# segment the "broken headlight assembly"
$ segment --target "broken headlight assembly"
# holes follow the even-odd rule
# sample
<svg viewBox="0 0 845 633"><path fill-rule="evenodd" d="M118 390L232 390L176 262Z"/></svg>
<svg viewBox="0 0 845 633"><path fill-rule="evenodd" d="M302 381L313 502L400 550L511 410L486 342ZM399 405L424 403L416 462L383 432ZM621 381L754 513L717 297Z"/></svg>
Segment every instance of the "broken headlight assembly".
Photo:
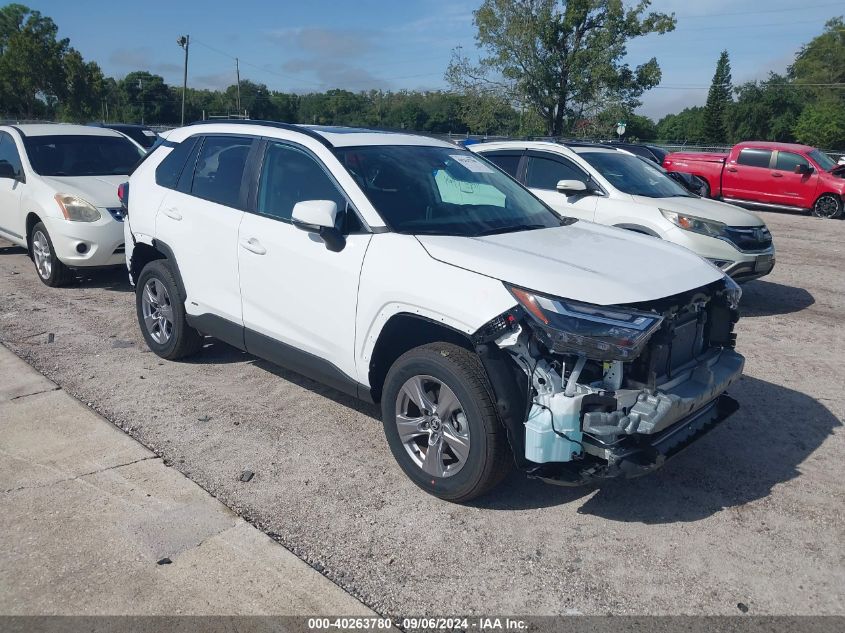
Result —
<svg viewBox="0 0 845 633"><path fill-rule="evenodd" d="M712 237L726 237L726 224L716 221L708 220L691 215L683 214L664 209L660 209L661 214L668 220L680 228L692 232Z"/></svg>
<svg viewBox="0 0 845 633"><path fill-rule="evenodd" d="M630 361L639 356L649 339L660 326L664 317L655 313L617 307L593 305L539 294L532 291L512 286L506 286L514 297L530 316L541 339L552 352L559 353L571 353L602 361Z"/></svg>

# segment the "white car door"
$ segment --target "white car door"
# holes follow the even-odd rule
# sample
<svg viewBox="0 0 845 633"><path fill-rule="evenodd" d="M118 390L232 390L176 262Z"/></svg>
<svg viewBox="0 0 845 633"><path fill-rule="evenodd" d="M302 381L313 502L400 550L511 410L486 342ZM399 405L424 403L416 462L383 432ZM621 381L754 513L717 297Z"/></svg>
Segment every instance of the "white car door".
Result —
<svg viewBox="0 0 845 633"><path fill-rule="evenodd" d="M20 209L20 202L23 189L25 185L22 181L24 175L18 150L12 137L7 132L0 132L0 236L16 241L20 243L26 240L23 215Z"/></svg>
<svg viewBox="0 0 845 633"><path fill-rule="evenodd" d="M246 214L240 228L238 244L240 283L247 350L343 389L341 382L356 374L354 353L358 282L366 249L371 239L350 207L346 214L347 199L318 158L305 149L292 143L272 140L267 143L254 204L255 212ZM307 200L331 200L337 204L340 218L346 217L346 243L340 252L330 251L318 234L301 229L290 223L294 204Z"/></svg>
<svg viewBox="0 0 845 633"><path fill-rule="evenodd" d="M241 301L238 274L238 230L245 213L241 210L247 195L242 185L247 158L254 139L247 137L210 135L202 138L195 164L189 159L179 190L169 192L160 205L156 220L156 238L172 249L186 290L186 311L193 316L214 315L240 325L242 321Z"/></svg>
<svg viewBox="0 0 845 633"><path fill-rule="evenodd" d="M527 154L528 161L525 178L525 184L531 191L557 212L564 216L593 221L595 213L598 197L593 190L594 185L590 180L589 175L565 157L549 152L530 150ZM569 195L559 192L555 186L561 180L577 180L585 183L589 187L587 191Z"/></svg>

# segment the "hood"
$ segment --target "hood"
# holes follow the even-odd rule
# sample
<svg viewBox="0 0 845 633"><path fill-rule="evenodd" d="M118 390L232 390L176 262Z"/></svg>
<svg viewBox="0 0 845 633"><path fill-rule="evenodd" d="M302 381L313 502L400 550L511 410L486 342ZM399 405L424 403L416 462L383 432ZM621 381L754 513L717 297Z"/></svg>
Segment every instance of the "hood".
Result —
<svg viewBox="0 0 845 633"><path fill-rule="evenodd" d="M43 177L44 182L58 193L64 193L79 196L94 206L100 208L112 208L121 206L117 194L118 185L128 180L128 176L123 175L115 176L93 176L71 177Z"/></svg>
<svg viewBox="0 0 845 633"><path fill-rule="evenodd" d="M566 226L472 238L464 237L419 235L417 239L434 259L541 293L599 305L611 305L655 300L708 284L725 276L717 268L685 248L652 237L582 221Z"/></svg>
<svg viewBox="0 0 845 633"><path fill-rule="evenodd" d="M638 203L667 210L696 216L705 219L721 222L729 226L736 226L747 227L764 225L763 220L755 214L733 205L711 199L687 197L653 198L638 196L633 196L634 200Z"/></svg>

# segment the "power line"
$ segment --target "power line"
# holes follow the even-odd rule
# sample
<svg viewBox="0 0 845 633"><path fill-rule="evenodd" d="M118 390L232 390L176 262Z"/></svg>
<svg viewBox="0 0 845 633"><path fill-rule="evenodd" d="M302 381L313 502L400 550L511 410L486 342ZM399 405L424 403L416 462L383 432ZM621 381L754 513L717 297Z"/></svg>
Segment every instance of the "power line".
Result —
<svg viewBox="0 0 845 633"><path fill-rule="evenodd" d="M838 7L842 6L841 2L830 3L814 5L794 7L781 9L768 9L749 11L725 13L703 14L680 14L675 16L682 18L707 18L763 14L792 12L797 11L805 11L819 8Z"/></svg>

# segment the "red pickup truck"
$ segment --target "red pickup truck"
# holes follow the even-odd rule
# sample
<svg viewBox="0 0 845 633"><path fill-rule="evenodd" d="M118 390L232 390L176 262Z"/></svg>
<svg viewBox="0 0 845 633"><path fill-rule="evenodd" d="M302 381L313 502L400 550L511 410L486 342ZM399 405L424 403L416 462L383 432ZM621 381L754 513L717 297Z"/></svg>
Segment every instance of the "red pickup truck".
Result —
<svg viewBox="0 0 845 633"><path fill-rule="evenodd" d="M693 174L707 181L705 195L746 206L779 209L809 211L817 217L833 218L842 215L845 190L845 166L839 165L820 150L804 145L764 142L743 142L733 147L729 153L670 153L664 158L663 165L668 171Z"/></svg>

